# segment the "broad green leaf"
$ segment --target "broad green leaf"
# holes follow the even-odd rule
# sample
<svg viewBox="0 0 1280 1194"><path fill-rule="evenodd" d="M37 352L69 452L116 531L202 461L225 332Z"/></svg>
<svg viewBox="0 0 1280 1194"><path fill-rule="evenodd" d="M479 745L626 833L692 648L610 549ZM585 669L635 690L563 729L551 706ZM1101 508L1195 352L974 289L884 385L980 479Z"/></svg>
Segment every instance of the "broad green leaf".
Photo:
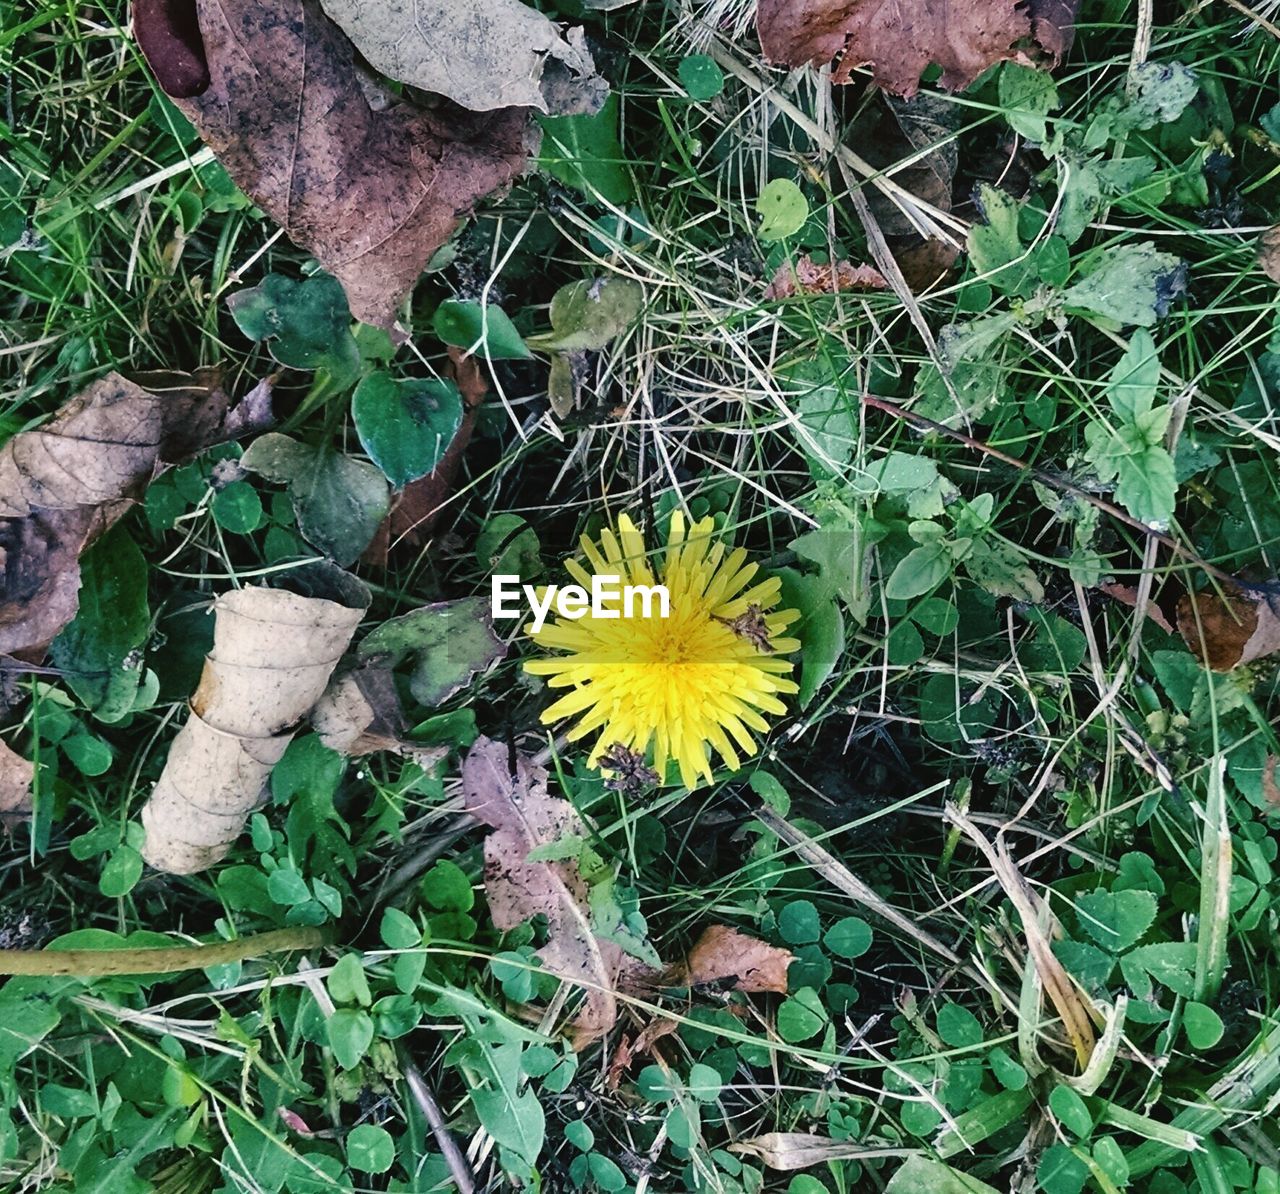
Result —
<svg viewBox="0 0 1280 1194"><path fill-rule="evenodd" d="M254 487L241 479L230 483L214 495L210 507L214 520L220 528L233 534L250 534L261 526L264 520L264 513L261 501Z"/></svg>
<svg viewBox="0 0 1280 1194"><path fill-rule="evenodd" d="M974 1014L962 1005L952 1002L944 1005L939 1011L937 1017L937 1026L938 1034L946 1044L956 1048L972 1047L981 1043L985 1036L980 1022Z"/></svg>
<svg viewBox="0 0 1280 1194"><path fill-rule="evenodd" d="M410 949L420 945L423 936L416 922L399 908L388 907L383 910L380 926L380 937L384 944L390 949Z"/></svg>
<svg viewBox="0 0 1280 1194"><path fill-rule="evenodd" d="M336 1060L343 1069L353 1069L365 1055L374 1037L374 1025L369 1013L361 1009L339 1008L330 1015L328 1022L328 1040Z"/></svg>
<svg viewBox="0 0 1280 1194"><path fill-rule="evenodd" d="M582 192L589 198L617 207L631 203L635 194L618 135L620 104L616 93L611 93L595 115L538 116L543 135L538 161L539 169L561 182Z"/></svg>
<svg viewBox="0 0 1280 1194"><path fill-rule="evenodd" d="M1002 113L1014 131L1038 145L1047 141L1046 115L1059 104L1056 86L1049 72L1006 61L1001 68L998 86L998 96Z"/></svg>
<svg viewBox="0 0 1280 1194"><path fill-rule="evenodd" d="M53 659L69 686L100 721L116 722L132 711L143 671L141 648L149 634L150 616L147 597L147 567L144 557L122 526L117 524L82 556L79 607L75 618L64 628L51 647Z"/></svg>
<svg viewBox="0 0 1280 1194"><path fill-rule="evenodd" d="M810 1039L820 1032L828 1022L826 1009L818 993L812 987L802 987L779 1007L777 1015L777 1030L782 1039L789 1043L799 1043Z"/></svg>
<svg viewBox="0 0 1280 1194"><path fill-rule="evenodd" d="M1080 1095L1070 1087L1065 1085L1057 1085L1049 1097L1050 1108L1054 1115L1065 1128L1079 1139L1087 1139L1092 1132L1093 1124L1092 1116Z"/></svg>
<svg viewBox="0 0 1280 1194"><path fill-rule="evenodd" d="M395 1146L392 1136L383 1128L374 1124L362 1123L352 1128L345 1141L347 1160L352 1170L367 1173L382 1173L391 1168L395 1158Z"/></svg>
<svg viewBox="0 0 1280 1194"><path fill-rule="evenodd" d="M1175 255L1157 250L1150 241L1134 244L1125 244L1096 255L1096 264L1088 275L1068 288L1063 295L1067 307L1099 317L1118 325L1151 326L1166 315L1174 299L1185 290L1184 263Z"/></svg>
<svg viewBox="0 0 1280 1194"><path fill-rule="evenodd" d="M696 101L704 101L714 98L723 92L725 84L723 72L713 58L705 54L693 54L682 59L678 67L678 76L689 97Z"/></svg>
<svg viewBox="0 0 1280 1194"><path fill-rule="evenodd" d="M867 574L870 562L867 554L862 522L858 515L839 509L828 508L822 511L820 527L790 541L789 547L800 559L816 565L818 569L817 579L825 588L830 597L839 596L857 623L864 622L869 608L871 597Z"/></svg>
<svg viewBox="0 0 1280 1194"><path fill-rule="evenodd" d="M316 449L278 433L269 433L258 438L242 456L241 465L275 483L286 485L300 532L325 555L344 567L353 563L367 547L390 506L387 481L376 467L335 452L327 445Z"/></svg>
<svg viewBox="0 0 1280 1194"><path fill-rule="evenodd" d="M809 213L809 205L802 190L791 179L779 178L766 183L756 200L756 211L760 219L758 232L761 240L768 242L779 240L795 235L806 223Z"/></svg>
<svg viewBox="0 0 1280 1194"><path fill-rule="evenodd" d="M1037 604L1044 600L1044 588L1026 556L1012 544L992 537L973 541L963 560L963 567L970 577L987 592L1019 601Z"/></svg>
<svg viewBox="0 0 1280 1194"><path fill-rule="evenodd" d="M831 953L839 957L850 960L860 957L869 950L873 939L873 932L867 922L856 916L849 916L838 921L827 930L823 938L824 944Z"/></svg>
<svg viewBox="0 0 1280 1194"><path fill-rule="evenodd" d="M1157 911L1156 897L1148 891L1129 889L1114 892L1099 888L1095 891L1082 894L1077 899L1078 918L1083 928L1102 946L1114 953L1119 953L1128 949L1140 939L1154 921Z"/></svg>
<svg viewBox="0 0 1280 1194"><path fill-rule="evenodd" d="M273 357L282 364L297 369L326 369L339 385L349 384L359 372L360 352L351 331L352 319L343 286L330 274L318 273L299 282L279 274L269 274L259 286L238 291L228 299L228 307L239 329L253 340L265 341Z"/></svg>
<svg viewBox="0 0 1280 1194"><path fill-rule="evenodd" d="M424 707L434 707L465 686L474 675L484 670L505 653L505 647L494 632L487 599L475 597L423 606L410 613L383 623L363 639L358 649L360 658L385 657L389 666L394 668L406 660L412 661L409 685L414 700Z"/></svg>
<svg viewBox="0 0 1280 1194"><path fill-rule="evenodd" d="M1106 384L1107 397L1113 410L1123 421L1131 422L1151 410L1159 385L1161 374L1160 362L1154 341L1147 330L1139 328L1132 335L1126 352L1111 373Z"/></svg>
<svg viewBox="0 0 1280 1194"><path fill-rule="evenodd" d="M794 900L783 906L778 916L778 930L785 941L789 944L797 945L815 942L820 938L821 926L817 911L814 905L808 900Z"/></svg>
<svg viewBox="0 0 1280 1194"><path fill-rule="evenodd" d="M122 845L113 852L103 869L99 881L99 889L103 895L109 898L116 898L127 894L136 884L141 877L143 870L143 860L138 851L129 845Z"/></svg>
<svg viewBox="0 0 1280 1194"><path fill-rule="evenodd" d="M396 378L386 372L374 372L365 377L356 388L351 401L352 418L362 446L395 488L430 473L440 462L463 422L463 403L458 387L450 381L436 379Z"/></svg>
<svg viewBox="0 0 1280 1194"><path fill-rule="evenodd" d="M532 355L506 313L497 305L452 299L439 303L433 318L433 327L436 334L444 343L465 349L481 358L498 359L528 359Z"/></svg>
<svg viewBox="0 0 1280 1194"><path fill-rule="evenodd" d="M1189 1044L1198 1051L1212 1049L1221 1040L1225 1030L1223 1021L1216 1011L1201 1002L1189 1001L1183 1009L1183 1024Z"/></svg>
<svg viewBox="0 0 1280 1194"><path fill-rule="evenodd" d="M552 298L549 315L553 331L529 338L529 343L541 350L570 351L603 349L635 321L643 307L644 293L639 282L616 274L610 274L591 280L583 280L561 287Z"/></svg>
<svg viewBox="0 0 1280 1194"><path fill-rule="evenodd" d="M1040 1188L1047 1194L1080 1194L1090 1174L1089 1168L1067 1145L1053 1144L1042 1153L1036 1172Z"/></svg>
<svg viewBox="0 0 1280 1194"><path fill-rule="evenodd" d="M1194 942L1182 942L1170 941L1136 947L1119 959L1121 971L1135 997L1141 1001L1152 998L1152 980L1166 987L1175 994L1190 997L1194 987L1193 973L1196 962L1196 946Z"/></svg>
<svg viewBox="0 0 1280 1194"><path fill-rule="evenodd" d="M885 596L891 600L905 600L928 594L950 575L952 564L951 552L945 544L939 542L915 548L899 561L884 587Z"/></svg>
<svg viewBox="0 0 1280 1194"><path fill-rule="evenodd" d="M1025 272L1025 265L1006 269L1021 258L1024 252L1018 229L1018 204L1007 192L984 183L979 186L978 199L985 223L974 223L969 232L967 246L972 268L994 286L1009 292L1017 289Z"/></svg>
<svg viewBox="0 0 1280 1194"><path fill-rule="evenodd" d="M360 956L355 953L346 953L334 966L327 977L326 984L330 995L336 1003L353 1003L363 1007L371 1006L372 997L368 981Z"/></svg>
<svg viewBox="0 0 1280 1194"><path fill-rule="evenodd" d="M941 1162L918 1155L908 1158L898 1169L885 1187L885 1194L997 1194L995 1188Z"/></svg>
<svg viewBox="0 0 1280 1194"><path fill-rule="evenodd" d="M830 676L844 651L844 625L840 607L826 591L826 584L819 578L802 574L792 569L784 568L777 571L782 580L783 606L800 610L802 620L788 630L801 641L801 669L797 699L798 708L804 708Z"/></svg>

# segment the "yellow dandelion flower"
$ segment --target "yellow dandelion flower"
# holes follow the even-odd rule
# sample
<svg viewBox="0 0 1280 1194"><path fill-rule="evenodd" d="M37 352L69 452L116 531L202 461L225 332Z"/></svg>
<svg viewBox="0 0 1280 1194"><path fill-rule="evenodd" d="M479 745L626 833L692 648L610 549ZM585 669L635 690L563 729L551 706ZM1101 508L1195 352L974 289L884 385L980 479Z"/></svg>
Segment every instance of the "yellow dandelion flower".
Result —
<svg viewBox="0 0 1280 1194"><path fill-rule="evenodd" d="M705 518L688 527L679 511L672 515L665 551L651 570L642 534L626 515L601 533L598 545L584 535L580 542L589 569L576 560L565 561L566 569L575 582L590 592L593 575L618 578L619 599L604 602L600 617L589 612L574 621L561 617L525 631L542 647L564 654L527 661L526 671L549 677L549 687L572 689L542 713L543 724L578 717L568 736L571 741L598 733L589 761L593 766L618 745L643 756L652 748L654 765L660 777L673 759L687 788L713 776L709 747L733 770L759 749L753 735L768 732L767 714L781 716L787 711L781 697L798 691L785 656L799 649L799 641L781 635L800 615L796 610L775 610L782 588L778 577L751 583L759 568L743 551L712 540L713 518ZM622 616L625 586L650 586L665 585L669 595L669 616L660 618L656 600L645 617L637 601L631 617Z"/></svg>

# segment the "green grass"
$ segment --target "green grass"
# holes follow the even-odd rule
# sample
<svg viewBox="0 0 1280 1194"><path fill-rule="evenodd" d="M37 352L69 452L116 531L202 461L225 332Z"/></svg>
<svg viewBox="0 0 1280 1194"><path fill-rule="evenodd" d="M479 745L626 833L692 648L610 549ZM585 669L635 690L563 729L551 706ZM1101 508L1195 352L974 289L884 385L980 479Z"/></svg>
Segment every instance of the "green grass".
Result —
<svg viewBox="0 0 1280 1194"><path fill-rule="evenodd" d="M1178 637L1097 586L1110 580L1165 614L1209 577L1187 554L1234 575L1274 581L1280 562L1275 284L1255 265L1255 239L1280 215L1280 145L1267 132L1278 43L1228 7L1160 6L1148 60L1193 67L1200 89L1180 120L1103 139L1094 163L1148 155L1165 186L1109 196L1062 260L1022 287L961 257L944 283L918 299L890 290L765 300L776 266L801 252L873 258L849 189L856 183L892 237L896 172L862 132L874 95L764 68L754 41L697 35L689 3L634 6L588 22L619 101L621 202L541 173L481 207L407 309L415 335L390 365L399 376L438 376L446 362L430 318L441 299L489 294L527 335L545 331L559 286L612 273L643 287L642 315L585 363L578 407L559 420L547 411L547 359L498 363L453 502L427 544L358 570L374 591L369 627L424 603L486 593L490 566L476 540L502 514L526 520L545 576L618 513L710 512L807 606L804 665L816 684L744 770L690 793L668 787L641 800L605 790L585 756L538 725L549 693L519 667L526 645L444 705L450 757L432 772L384 753L343 765L302 742L289 754L292 800L267 804L226 863L186 880L148 873L122 884L135 823L199 674L209 597L312 556L278 487L248 477L265 513L248 534L229 529L207 477L223 448L162 478L122 526L146 557L153 698L120 723L98 722L57 674L6 667L6 742L40 764L34 820L5 845L0 923L7 944L31 950L74 930L244 936L294 923L264 892L269 872L294 865L341 944L158 979L11 979L0 991L0 1173L14 1189L428 1189L447 1172L418 1091L430 1091L483 1190L521 1188L519 1148L493 1136L542 1108L541 1188L634 1190L909 1191L904 1158L935 1158L995 1188L1054 1194L1278 1189L1276 932L1275 665L1267 661L1218 677L1201 670ZM0 417L5 435L32 425L102 373L218 365L237 394L279 366L235 325L225 299L273 272L298 279L309 262L233 189L155 89L123 27L125 10L32 4L4 8L0 74L9 78L0 125ZM555 784L589 822L618 906L641 916L656 954L675 964L707 923L725 923L796 953L788 997L658 986L624 995L616 1031L575 1056L553 978L532 972L537 927L498 932L484 900L482 832L460 819L459 728L469 712L481 732L548 754ZM1014 146L995 74L956 98L917 159L954 140L959 162L952 212L922 213L964 245L979 182L1011 187L1026 259L1042 249L1086 156L1079 141L1124 86L1135 43L1132 10L1088 3L1048 121L1068 142L1054 160ZM1117 423L1106 384L1134 330L1060 298L1092 268L1146 242L1186 263L1186 289L1152 327L1180 484L1167 532L1183 556L1088 500L1118 501L1088 463L1086 428ZM1028 907L1072 976L1066 995L1124 1021L1084 1083L1057 1013L1028 968ZM360 455L345 392L323 401L299 370L282 372L276 405L292 435ZM811 214L797 237L762 241L755 199L775 177L799 183ZM950 545L937 583L886 590L901 561L935 535ZM818 1134L831 1156L798 1172L769 1166L770 1133ZM691 102L677 68L695 47L713 53L727 80L720 96ZM978 320L1003 320L987 346L942 379L936 365ZM370 1000L378 1035L359 1063L343 1068L344 1036ZM948 423L948 436L861 402L864 393ZM616 1051L664 1021L677 1027L624 1068ZM388 906L427 932L420 951L385 929ZM837 930L851 916L872 928L857 956ZM875 486L887 457L917 479ZM886 906L929 936L886 922ZM822 554L844 589L818 574Z"/></svg>

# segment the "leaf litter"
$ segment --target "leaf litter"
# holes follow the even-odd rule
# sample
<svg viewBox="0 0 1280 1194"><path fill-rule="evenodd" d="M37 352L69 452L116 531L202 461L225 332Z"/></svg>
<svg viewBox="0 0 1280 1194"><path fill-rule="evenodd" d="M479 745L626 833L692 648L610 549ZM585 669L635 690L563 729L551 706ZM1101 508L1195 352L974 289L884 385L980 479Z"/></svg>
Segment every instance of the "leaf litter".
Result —
<svg viewBox="0 0 1280 1194"><path fill-rule="evenodd" d="M197 0L199 31L209 74L208 86L193 92L189 58L172 39L157 36L150 24L165 15L146 8L135 13L140 44L159 83L208 144L237 185L344 285L353 315L364 322L388 327L431 256L451 235L460 217L484 196L511 182L523 169L532 144L527 110L504 107L480 116L456 109L427 110L403 100L372 106L356 66L352 45L315 0L285 0L268 8L251 0Z"/></svg>
<svg viewBox="0 0 1280 1194"><path fill-rule="evenodd" d="M190 716L170 745L167 762L141 814L146 837L141 856L154 868L173 874L190 874L207 868L224 856L239 835L249 814L262 801L270 774L292 740L298 726L322 696L370 601L364 585L330 565L296 570L288 578L295 589L314 578L318 593L254 586L225 593L213 603L214 643L190 706Z"/></svg>
<svg viewBox="0 0 1280 1194"><path fill-rule="evenodd" d="M588 830L569 801L548 795L546 769L499 741L482 737L475 742L462 766L466 810L490 830L484 844L486 894L495 927L508 931L541 914L547 921L547 941L537 955L551 973L583 989L583 998L572 1025L575 1046L581 1049L609 1031L617 1020L617 991L620 980L642 967L615 942L598 937L592 923L589 885L574 857L530 862L532 851L576 838L586 840Z"/></svg>
<svg viewBox="0 0 1280 1194"><path fill-rule="evenodd" d="M79 604L80 554L126 512L159 470L219 441L270 423L269 387L259 387L238 407L233 407L214 371L194 374L152 374L132 382L113 372L82 390L41 427L15 435L0 448L0 653L37 661L60 630L74 618Z"/></svg>

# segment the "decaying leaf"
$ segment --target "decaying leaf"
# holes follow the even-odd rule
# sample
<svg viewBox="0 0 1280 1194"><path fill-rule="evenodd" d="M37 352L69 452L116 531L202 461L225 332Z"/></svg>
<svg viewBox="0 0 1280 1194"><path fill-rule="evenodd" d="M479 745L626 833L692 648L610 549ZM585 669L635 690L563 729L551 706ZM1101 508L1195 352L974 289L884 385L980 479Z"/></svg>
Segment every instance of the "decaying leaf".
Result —
<svg viewBox="0 0 1280 1194"><path fill-rule="evenodd" d="M255 389L251 413L227 413L230 403L211 370L193 375L149 374L132 383L114 372L84 389L42 427L17 434L0 448L0 653L37 658L77 611L80 581L78 557L87 546L120 517L163 464L176 461L262 418L261 393Z"/></svg>
<svg viewBox="0 0 1280 1194"><path fill-rule="evenodd" d="M187 721L171 744L166 765L140 816L147 837L141 854L151 866L171 874L188 874L203 870L223 857L239 834L249 813L261 802L269 776L303 720L321 697L370 600L365 586L333 566L318 566L287 573L292 589L253 587L228 592L214 601L214 639Z"/></svg>
<svg viewBox="0 0 1280 1194"><path fill-rule="evenodd" d="M1067 4L1038 4L1034 17L1025 5L1009 0L759 0L757 20L762 49L769 60L789 66L825 65L838 58L832 82L847 83L856 67L870 66L874 82L890 93L909 97L917 91L921 72L933 62L942 67L941 86L952 91L961 90L998 62L1023 56L1019 45L1034 40L1053 55L1059 53L1069 35L1056 24L1074 17Z"/></svg>
<svg viewBox="0 0 1280 1194"><path fill-rule="evenodd" d="M1139 598L1139 591L1136 587L1123 585L1117 582L1104 582L1097 585L1098 590L1124 605L1136 610ZM1152 601L1147 601L1144 607L1144 617L1149 619L1162 629L1171 634L1174 633L1174 628L1160 607Z"/></svg>
<svg viewBox="0 0 1280 1194"><path fill-rule="evenodd" d="M338 671L310 714L308 719L326 747L346 756L360 756L380 752L388 752L413 760L426 770L448 754L448 747L418 745L407 738L408 729L393 676L388 669L373 662L368 661Z"/></svg>
<svg viewBox="0 0 1280 1194"><path fill-rule="evenodd" d="M757 1158L769 1168L783 1172L799 1170L838 1160L899 1154L894 1150L867 1147L857 1141L839 1140L815 1134L795 1132L773 1132L750 1138L729 1146L731 1152Z"/></svg>
<svg viewBox="0 0 1280 1194"><path fill-rule="evenodd" d="M9 828L30 818L32 810L31 785L34 775L33 764L16 753L5 742L0 742L0 828Z"/></svg>
<svg viewBox="0 0 1280 1194"><path fill-rule="evenodd" d="M597 75L581 27L563 34L551 20L519 0L472 0L462 5L453 0L416 0L411 6L391 0L321 0L325 10L375 68L391 78L446 97L474 112L506 107L533 108L555 115L588 114L598 110L608 92L608 84Z"/></svg>
<svg viewBox="0 0 1280 1194"><path fill-rule="evenodd" d="M574 859L528 862L530 851L587 833L571 803L547 794L545 769L516 754L514 777L511 772L511 749L504 743L482 737L474 744L463 765L462 776L467 811L491 830L485 840L485 886L494 925L507 931L540 914L546 917L548 942L538 954L549 971L585 991L574 1025L574 1043L579 1049L609 1031L617 1017L615 989L619 973L629 964L625 954L614 942L597 938L590 922L588 885Z"/></svg>
<svg viewBox="0 0 1280 1194"><path fill-rule="evenodd" d="M725 925L709 925L690 950L684 965L670 977L680 985L691 986L730 981L733 989L745 992L788 992L787 971L795 955Z"/></svg>
<svg viewBox="0 0 1280 1194"><path fill-rule="evenodd" d="M1263 767L1261 788L1269 810L1280 813L1280 785L1277 781L1277 766L1280 762L1280 758L1273 754L1268 754Z"/></svg>
<svg viewBox="0 0 1280 1194"><path fill-rule="evenodd" d="M431 709L448 698L505 654L505 646L495 633L487 599L477 597L427 605L380 624L361 641L357 653L360 660L372 660L389 670L408 660L412 660L408 691L420 705Z"/></svg>
<svg viewBox="0 0 1280 1194"><path fill-rule="evenodd" d="M210 77L206 88L192 92L189 56L170 52L173 43L152 35L151 23L159 18L149 6L134 9L139 42L160 84L196 128L237 184L296 241L344 284L353 314L365 322L387 326L433 252L451 235L457 221L478 199L511 181L522 170L527 154L528 112L505 107L485 117L421 109L402 101L373 109L362 87L350 42L314 0L285 0L266 6L251 0L196 0L200 38ZM179 0L170 0L163 12L179 9Z"/></svg>
<svg viewBox="0 0 1280 1194"><path fill-rule="evenodd" d="M1272 281L1280 283L1280 225L1275 225L1263 232L1257 242L1257 261L1262 270Z"/></svg>
<svg viewBox="0 0 1280 1194"><path fill-rule="evenodd" d="M952 212L954 183L958 162L956 132L962 120L962 108L938 95L925 92L906 101L887 96L867 106L851 133L850 140L869 163L883 171L911 197L940 212ZM911 212L910 202L870 187L866 196L870 211L912 292L921 293L931 288L952 268L959 254L958 246L926 235L919 214Z"/></svg>
<svg viewBox="0 0 1280 1194"><path fill-rule="evenodd" d="M355 460L325 445L313 446L274 431L258 438L244 453L240 465L274 483L286 485L299 530L306 539L341 566L351 565L366 549L387 512L389 504L389 487L381 471L367 462Z"/></svg>
<svg viewBox="0 0 1280 1194"><path fill-rule="evenodd" d="M1265 586L1239 586L1233 589L1184 594L1177 607L1177 624L1179 632L1189 648L1205 665L1216 671L1225 671L1251 662L1280 650L1280 588L1273 584Z"/></svg>
<svg viewBox="0 0 1280 1194"><path fill-rule="evenodd" d="M338 670L309 717L327 747L349 756L388 751L412 758L425 767L444 755L444 749L418 746L407 738L407 723L392 669L406 659L414 660L409 685L415 700L432 708L454 694L505 654L505 646L496 636L486 604L476 597L425 606L378 626L361 644L355 660Z"/></svg>
<svg viewBox="0 0 1280 1194"><path fill-rule="evenodd" d="M386 550L399 546L412 547L420 545L431 532L454 489L465 451L473 433L479 407L488 391L488 379L482 366L474 357L466 356L460 348L449 346L448 351L452 375L464 399L464 411L462 423L441 460L430 474L410 483L393 498L391 509L375 541L376 546L385 535Z"/></svg>
<svg viewBox="0 0 1280 1194"><path fill-rule="evenodd" d="M888 284L877 268L867 264L855 266L845 260L826 264L816 264L808 254L803 254L793 262L784 262L775 273L765 292L766 299L784 299L799 294L818 295L850 290L885 290Z"/></svg>

